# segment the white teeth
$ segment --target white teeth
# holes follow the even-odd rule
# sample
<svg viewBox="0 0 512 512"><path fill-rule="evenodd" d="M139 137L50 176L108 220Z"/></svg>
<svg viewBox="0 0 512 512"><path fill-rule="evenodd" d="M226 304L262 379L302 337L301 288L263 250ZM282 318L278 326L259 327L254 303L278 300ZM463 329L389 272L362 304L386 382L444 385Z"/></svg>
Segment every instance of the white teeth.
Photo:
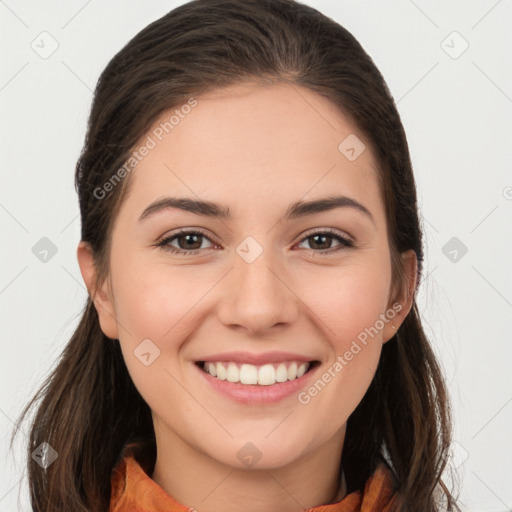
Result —
<svg viewBox="0 0 512 512"><path fill-rule="evenodd" d="M240 370L240 382L243 384L258 384L258 372L257 367L247 364L242 364Z"/></svg>
<svg viewBox="0 0 512 512"><path fill-rule="evenodd" d="M216 369L216 365L213 363L207 363L208 372L213 376L217 376Z"/></svg>
<svg viewBox="0 0 512 512"><path fill-rule="evenodd" d="M228 366L227 371L227 375L226 379L230 382L238 382L240 379L239 370L235 363L229 363Z"/></svg>
<svg viewBox="0 0 512 512"><path fill-rule="evenodd" d="M288 372L286 366L283 364L279 364L276 369L275 372L275 380L278 382L284 382L288 380Z"/></svg>
<svg viewBox="0 0 512 512"><path fill-rule="evenodd" d="M297 374L297 363L293 362L288 368L288 374L287 376L288 380L293 380L296 378Z"/></svg>
<svg viewBox="0 0 512 512"><path fill-rule="evenodd" d="M275 376L275 372L274 368L272 364L268 364L261 366L258 370L258 385L270 385L275 384L276 381Z"/></svg>
<svg viewBox="0 0 512 512"><path fill-rule="evenodd" d="M297 371L297 378L299 378L306 372L306 368L305 365L302 364L298 366Z"/></svg>
<svg viewBox="0 0 512 512"><path fill-rule="evenodd" d="M221 363L209 363L215 366L216 370L216 377L221 380L226 380L227 375L227 371L223 364Z"/></svg>
<svg viewBox="0 0 512 512"><path fill-rule="evenodd" d="M310 367L310 363L284 362L275 364L266 364L261 366L257 366L249 364L239 364L232 362L204 362L203 369L212 376L222 380L226 380L233 383L239 382L245 385L256 385L266 386L293 380L302 377Z"/></svg>

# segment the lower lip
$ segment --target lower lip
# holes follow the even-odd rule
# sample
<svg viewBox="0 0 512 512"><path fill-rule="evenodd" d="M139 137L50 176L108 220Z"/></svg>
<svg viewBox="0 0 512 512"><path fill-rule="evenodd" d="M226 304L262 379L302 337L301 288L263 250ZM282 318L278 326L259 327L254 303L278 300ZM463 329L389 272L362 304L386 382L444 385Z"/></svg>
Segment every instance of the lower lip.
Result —
<svg viewBox="0 0 512 512"><path fill-rule="evenodd" d="M239 382L234 383L214 377L200 368L197 364L194 364L197 370L203 377L207 383L220 393L238 402L245 404L267 404L274 403L296 394L306 386L312 375L316 372L318 365L315 366L302 376L291 381L269 385L244 385Z"/></svg>

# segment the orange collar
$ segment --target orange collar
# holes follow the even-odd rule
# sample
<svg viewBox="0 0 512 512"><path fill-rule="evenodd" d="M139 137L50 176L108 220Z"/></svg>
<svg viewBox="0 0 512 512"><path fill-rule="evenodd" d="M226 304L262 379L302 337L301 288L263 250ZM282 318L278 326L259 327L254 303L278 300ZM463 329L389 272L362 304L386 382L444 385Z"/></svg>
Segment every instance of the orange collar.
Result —
<svg viewBox="0 0 512 512"><path fill-rule="evenodd" d="M149 477L130 450L131 445L127 445L121 459L112 472L112 488L109 512L189 512L195 510L177 502ZM393 477L390 471L382 461L367 482L363 492L355 491L345 496L341 501L327 505L322 505L310 508L303 512L391 512L396 498L393 488Z"/></svg>

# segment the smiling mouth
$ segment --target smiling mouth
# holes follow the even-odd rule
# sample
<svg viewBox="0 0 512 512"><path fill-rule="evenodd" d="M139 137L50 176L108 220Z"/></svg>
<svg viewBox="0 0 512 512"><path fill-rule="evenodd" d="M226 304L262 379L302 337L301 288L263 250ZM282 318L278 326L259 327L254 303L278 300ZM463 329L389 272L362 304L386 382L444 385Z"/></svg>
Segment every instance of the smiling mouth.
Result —
<svg viewBox="0 0 512 512"><path fill-rule="evenodd" d="M194 363L203 371L216 379L246 385L266 386L278 384L299 379L321 363L318 361L312 361L308 362L298 361L286 361L278 363L270 363L262 365L256 365L232 362L211 362L199 361Z"/></svg>

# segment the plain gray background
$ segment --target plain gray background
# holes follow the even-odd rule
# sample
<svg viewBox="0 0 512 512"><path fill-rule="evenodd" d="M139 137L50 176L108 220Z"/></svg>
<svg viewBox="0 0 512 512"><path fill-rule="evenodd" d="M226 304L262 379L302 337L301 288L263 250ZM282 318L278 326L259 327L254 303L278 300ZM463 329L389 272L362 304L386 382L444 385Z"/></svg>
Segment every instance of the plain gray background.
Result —
<svg viewBox="0 0 512 512"><path fill-rule="evenodd" d="M512 215L512 35L512 0L450 1L395 0L391 1L305 0L340 23L355 35L380 68L396 100L407 134L412 156L425 232L425 277L419 292L419 305L427 331L445 371L453 403L455 426L452 464L460 474L462 509L473 512L512 511L512 435L511 321L512 317L511 225ZM81 230L73 181L74 167L83 143L92 91L101 72L117 51L141 29L184 1L127 2L112 0L26 2L0 1L1 66L0 71L1 166L0 213L1 234L0 299L2 342L0 401L0 512L30 510L25 477L24 443L29 427L20 435L14 457L8 451L7 438L22 407L47 375L77 324L86 294L75 256ZM57 252L44 263L33 252L42 237L50 238Z"/></svg>

